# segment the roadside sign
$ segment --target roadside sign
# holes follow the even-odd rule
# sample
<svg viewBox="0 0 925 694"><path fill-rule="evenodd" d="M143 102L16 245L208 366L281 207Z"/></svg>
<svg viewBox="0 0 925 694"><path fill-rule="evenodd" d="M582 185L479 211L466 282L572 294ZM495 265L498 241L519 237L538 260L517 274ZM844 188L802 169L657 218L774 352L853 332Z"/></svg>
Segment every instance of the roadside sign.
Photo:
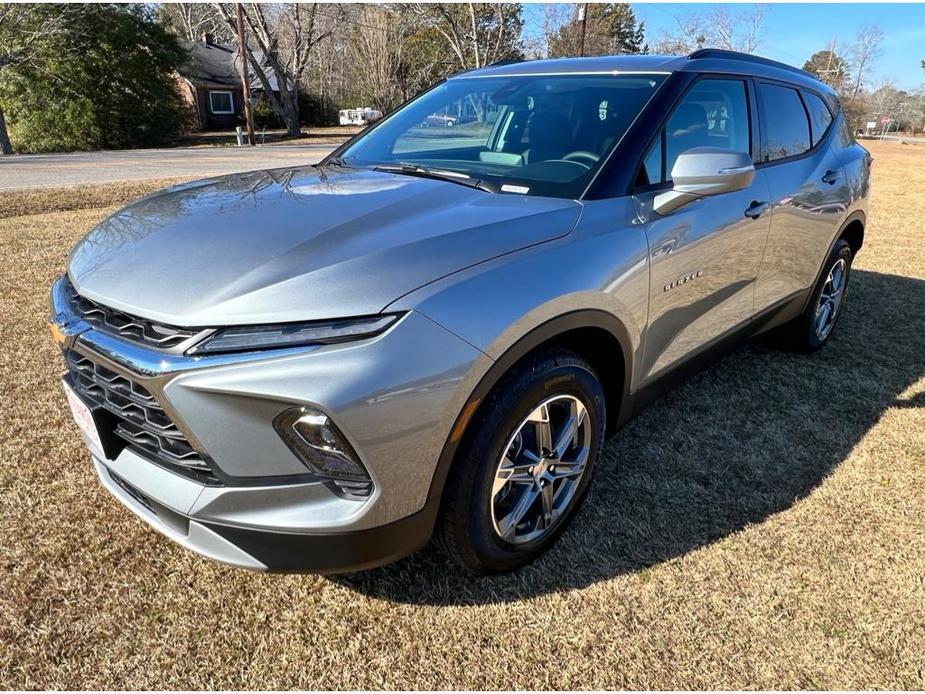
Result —
<svg viewBox="0 0 925 694"><path fill-rule="evenodd" d="M866 128L867 130L871 130L875 129L877 124L876 121L871 121L866 123Z"/></svg>
<svg viewBox="0 0 925 694"><path fill-rule="evenodd" d="M881 124L886 125L890 123L892 119L888 116L883 116L881 119Z"/></svg>

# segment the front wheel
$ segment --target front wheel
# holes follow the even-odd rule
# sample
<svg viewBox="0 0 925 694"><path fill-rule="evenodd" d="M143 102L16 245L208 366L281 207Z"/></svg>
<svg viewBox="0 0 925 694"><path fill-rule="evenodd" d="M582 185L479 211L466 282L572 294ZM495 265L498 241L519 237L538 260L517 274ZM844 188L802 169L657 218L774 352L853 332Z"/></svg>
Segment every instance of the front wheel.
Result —
<svg viewBox="0 0 925 694"><path fill-rule="evenodd" d="M603 442L606 416L604 391L592 367L577 355L559 349L524 362L508 373L490 394L476 416L457 455L447 483L437 536L439 545L453 558L474 573L492 573L512 570L530 562L550 546L572 518L586 492Z"/></svg>

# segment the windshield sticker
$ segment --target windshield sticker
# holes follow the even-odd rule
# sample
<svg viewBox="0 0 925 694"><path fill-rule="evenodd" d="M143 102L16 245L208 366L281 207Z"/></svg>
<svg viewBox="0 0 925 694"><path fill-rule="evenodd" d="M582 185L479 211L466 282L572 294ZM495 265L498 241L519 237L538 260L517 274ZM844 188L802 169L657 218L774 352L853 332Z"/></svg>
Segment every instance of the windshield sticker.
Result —
<svg viewBox="0 0 925 694"><path fill-rule="evenodd" d="M501 185L501 192L508 192L522 194L527 194L530 189L529 187L506 184Z"/></svg>

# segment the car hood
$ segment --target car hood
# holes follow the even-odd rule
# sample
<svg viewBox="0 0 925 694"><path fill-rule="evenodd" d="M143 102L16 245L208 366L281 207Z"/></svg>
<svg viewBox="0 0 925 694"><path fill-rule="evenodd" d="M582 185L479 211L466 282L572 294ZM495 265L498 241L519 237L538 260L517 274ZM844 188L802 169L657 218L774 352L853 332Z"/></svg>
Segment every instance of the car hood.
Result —
<svg viewBox="0 0 925 694"><path fill-rule="evenodd" d="M579 218L581 205L570 200L490 193L453 183L368 170L306 167L234 175L178 186L138 200L100 223L75 247L68 261L69 276L81 295L126 312L176 326L213 326L309 320L375 314L399 297L441 277L498 256L567 234Z"/></svg>

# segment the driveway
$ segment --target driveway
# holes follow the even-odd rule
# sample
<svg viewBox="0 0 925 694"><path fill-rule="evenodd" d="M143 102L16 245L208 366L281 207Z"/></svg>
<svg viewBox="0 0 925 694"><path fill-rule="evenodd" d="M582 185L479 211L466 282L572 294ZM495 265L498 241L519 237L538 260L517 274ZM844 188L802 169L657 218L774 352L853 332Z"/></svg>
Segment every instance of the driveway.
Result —
<svg viewBox="0 0 925 694"><path fill-rule="evenodd" d="M287 144L252 147L206 147L88 152L57 154L19 155L0 157L0 190L51 187L174 177L205 177L258 169L316 163L336 147L331 144Z"/></svg>

